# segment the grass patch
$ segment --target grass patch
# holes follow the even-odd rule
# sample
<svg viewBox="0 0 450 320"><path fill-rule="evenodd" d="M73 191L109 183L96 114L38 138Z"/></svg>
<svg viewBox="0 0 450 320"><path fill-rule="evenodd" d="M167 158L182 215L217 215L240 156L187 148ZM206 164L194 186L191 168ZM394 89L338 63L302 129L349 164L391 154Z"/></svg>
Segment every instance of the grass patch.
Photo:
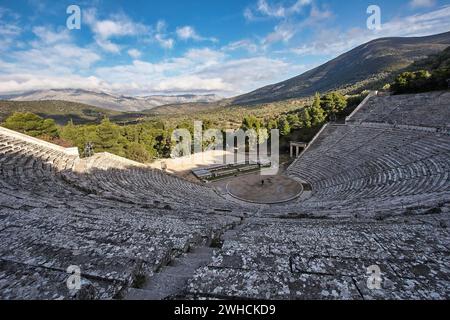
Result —
<svg viewBox="0 0 450 320"><path fill-rule="evenodd" d="M132 288L139 289L143 288L147 280L145 275L141 274L136 274L133 279Z"/></svg>

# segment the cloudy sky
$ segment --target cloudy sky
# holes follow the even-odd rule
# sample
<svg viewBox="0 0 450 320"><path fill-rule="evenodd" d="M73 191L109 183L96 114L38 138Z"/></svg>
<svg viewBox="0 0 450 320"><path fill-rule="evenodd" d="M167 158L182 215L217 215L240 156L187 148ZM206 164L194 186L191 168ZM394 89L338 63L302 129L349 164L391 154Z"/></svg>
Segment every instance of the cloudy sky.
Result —
<svg viewBox="0 0 450 320"><path fill-rule="evenodd" d="M345 1L299 0L132 0L125 1L101 0L94 1L16 0L0 0L0 93L4 94L32 90L55 88L77 88L130 95L201 93L216 93L223 96L232 96L292 77L321 64L354 47L375 38L389 36L421 36L450 31L450 1L430 0L349 0ZM81 29L67 29L67 7L76 4L81 10ZM378 5L381 10L381 30L368 30L367 25L369 5Z"/></svg>

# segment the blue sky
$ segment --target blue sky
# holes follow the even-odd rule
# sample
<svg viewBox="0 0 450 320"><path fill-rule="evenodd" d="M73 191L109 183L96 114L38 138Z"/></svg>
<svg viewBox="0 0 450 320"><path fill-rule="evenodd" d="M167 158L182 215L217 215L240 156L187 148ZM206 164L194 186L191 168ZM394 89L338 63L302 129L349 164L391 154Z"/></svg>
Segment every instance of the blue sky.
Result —
<svg viewBox="0 0 450 320"><path fill-rule="evenodd" d="M106 0L83 1L25 0L0 0L0 94L54 88L78 88L130 95L201 93L216 93L223 96L232 96L295 76L323 63L356 46L376 38L390 36L421 36L450 31L450 1L432 0L376 1L354 0L190 0L149 0L120 1ZM66 10L69 5L79 5L81 12L81 30L69 30L66 26L67 15ZM378 5L381 10L381 30L368 30L366 22L369 16L367 9L369 5Z"/></svg>

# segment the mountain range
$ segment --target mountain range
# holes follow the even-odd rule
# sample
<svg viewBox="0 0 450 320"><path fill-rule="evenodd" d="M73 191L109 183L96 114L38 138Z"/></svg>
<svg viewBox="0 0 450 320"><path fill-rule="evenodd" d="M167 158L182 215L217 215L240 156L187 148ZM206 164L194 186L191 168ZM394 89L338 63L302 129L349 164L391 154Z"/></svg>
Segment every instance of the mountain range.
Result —
<svg viewBox="0 0 450 320"><path fill-rule="evenodd" d="M214 94L204 95L196 95L192 94L180 95L154 95L138 97L125 96L79 89L50 89L48 90L40 90L32 91L11 95L0 96L0 100L21 101L66 101L87 104L95 107L118 111L127 112L150 110L159 106L186 103L203 103L219 101L222 98Z"/></svg>
<svg viewBox="0 0 450 320"><path fill-rule="evenodd" d="M0 100L23 101L66 101L85 104L100 108L117 111L129 112L151 111L158 114L178 111L177 107L184 112L194 112L198 110L213 110L216 106L233 105L248 105L280 101L289 99L309 97L318 92L323 93L333 90L341 90L345 93L358 93L364 89L369 89L380 81L388 82L394 75L415 63L441 52L450 46L450 32L422 37L404 37L380 38L359 46L320 66L288 80L261 88L249 93L234 98L224 99L214 94L204 95L187 94L183 95L154 95L135 97L78 89L54 89L33 91L12 95L0 96Z"/></svg>

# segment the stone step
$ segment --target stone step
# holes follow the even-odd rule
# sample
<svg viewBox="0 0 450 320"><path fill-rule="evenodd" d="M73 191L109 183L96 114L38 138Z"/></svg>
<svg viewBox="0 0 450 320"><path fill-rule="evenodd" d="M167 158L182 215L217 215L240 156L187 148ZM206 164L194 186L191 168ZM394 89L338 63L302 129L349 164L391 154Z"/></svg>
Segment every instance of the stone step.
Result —
<svg viewBox="0 0 450 320"><path fill-rule="evenodd" d="M167 266L157 273L146 282L142 288L136 289L130 289L125 298L128 300L161 300L184 295L186 291L186 286L188 282L193 276L196 270L207 265L211 261L214 249L207 247L198 247L179 258L174 260Z"/></svg>

